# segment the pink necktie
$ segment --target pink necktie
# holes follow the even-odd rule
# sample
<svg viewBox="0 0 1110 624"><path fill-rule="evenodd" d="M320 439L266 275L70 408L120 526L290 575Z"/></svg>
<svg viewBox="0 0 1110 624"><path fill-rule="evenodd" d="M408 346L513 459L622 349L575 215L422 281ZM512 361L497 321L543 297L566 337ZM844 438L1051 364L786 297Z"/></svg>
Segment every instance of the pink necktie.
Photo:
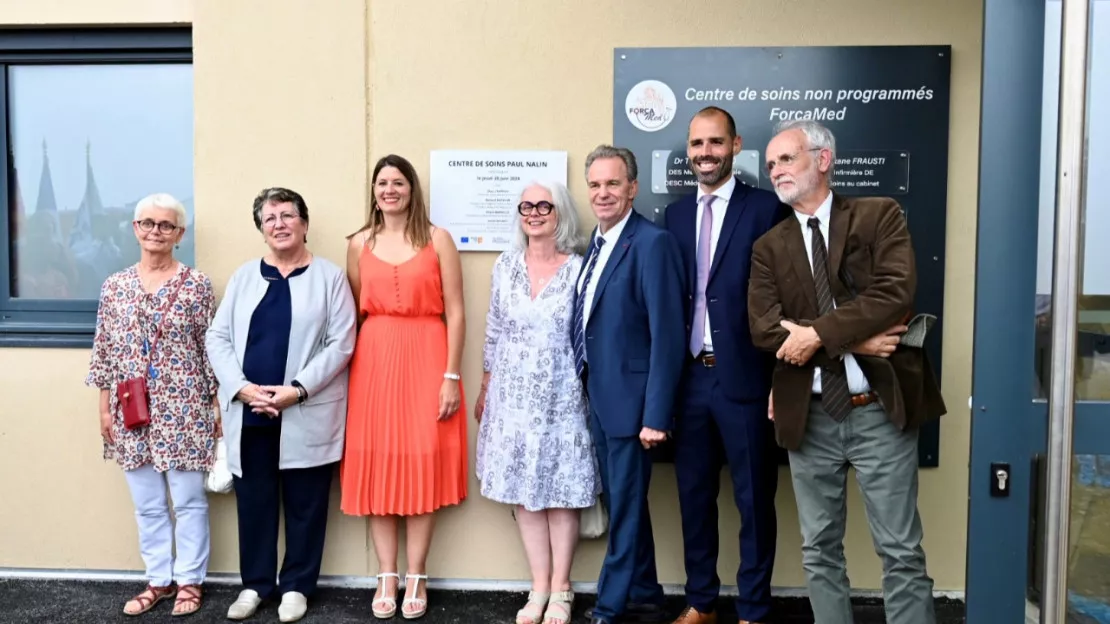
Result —
<svg viewBox="0 0 1110 624"><path fill-rule="evenodd" d="M694 299L694 311L691 330L690 348L692 355L697 356L704 348L704 334L706 310L706 298L705 294L711 262L712 210L711 206L716 197L712 195L703 196L704 205L697 245L697 266L696 273L697 281Z"/></svg>

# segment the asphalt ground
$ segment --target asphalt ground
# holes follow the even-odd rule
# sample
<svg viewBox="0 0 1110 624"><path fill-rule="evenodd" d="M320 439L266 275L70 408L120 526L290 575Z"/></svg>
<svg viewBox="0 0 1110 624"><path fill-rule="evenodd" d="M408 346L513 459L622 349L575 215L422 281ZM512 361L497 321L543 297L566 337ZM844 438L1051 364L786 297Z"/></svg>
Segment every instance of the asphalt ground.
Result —
<svg viewBox="0 0 1110 624"><path fill-rule="evenodd" d="M131 617L121 613L124 603L144 588L141 583L110 581L0 580L0 623L87 624L117 623L145 624L166 623L181 624L226 623L227 608L238 594L239 588L225 584L211 584L206 587L203 605L199 611L186 617L171 617L172 603L165 600L143 616ZM448 591L432 589L429 593L429 607L426 616L418 621L430 624L503 624L513 622L516 611L525 604L525 593ZM372 589L321 587L309 603L308 614L300 621L306 624L362 624L378 622L371 614ZM804 598L776 598L774 624L801 624L814 622L807 602ZM881 601L874 599L854 600L856 624L884 623ZM961 624L965 621L963 602L937 599L938 624ZM277 601L264 603L248 622L277 623ZM581 594L577 597L572 623L586 622L583 613L594 601L593 595ZM722 599L719 611L721 624L731 624L737 621L729 600ZM668 606L676 616L684 604L681 596L668 596ZM393 622L404 622L398 613Z"/></svg>

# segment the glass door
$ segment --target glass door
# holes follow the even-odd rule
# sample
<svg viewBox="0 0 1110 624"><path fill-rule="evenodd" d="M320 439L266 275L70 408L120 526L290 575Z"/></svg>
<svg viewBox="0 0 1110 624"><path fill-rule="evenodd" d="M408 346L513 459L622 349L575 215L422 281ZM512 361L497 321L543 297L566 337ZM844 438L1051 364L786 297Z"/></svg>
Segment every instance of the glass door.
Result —
<svg viewBox="0 0 1110 624"><path fill-rule="evenodd" d="M967 595L968 622L1110 623L1110 0L985 1L984 65L973 395L971 399L972 435ZM1066 620L1056 616L1056 596ZM1072 280L1065 268L1074 265Z"/></svg>

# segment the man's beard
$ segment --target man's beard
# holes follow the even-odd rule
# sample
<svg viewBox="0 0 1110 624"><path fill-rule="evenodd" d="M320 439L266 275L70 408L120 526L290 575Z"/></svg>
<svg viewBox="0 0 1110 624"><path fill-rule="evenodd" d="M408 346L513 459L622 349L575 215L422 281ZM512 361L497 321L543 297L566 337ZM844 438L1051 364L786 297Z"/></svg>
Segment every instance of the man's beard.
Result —
<svg viewBox="0 0 1110 624"><path fill-rule="evenodd" d="M712 186L719 183L732 173L734 157L730 154L728 157L721 159L706 157L699 158L694 160L692 169L699 183L705 185ZM707 161L716 162L718 167L705 173L700 172L697 167L697 163Z"/></svg>
<svg viewBox="0 0 1110 624"><path fill-rule="evenodd" d="M815 165L798 176L791 177L793 184L789 189L782 189L776 184L774 188L776 194L781 202L792 206L798 200L813 191L817 187L819 174Z"/></svg>

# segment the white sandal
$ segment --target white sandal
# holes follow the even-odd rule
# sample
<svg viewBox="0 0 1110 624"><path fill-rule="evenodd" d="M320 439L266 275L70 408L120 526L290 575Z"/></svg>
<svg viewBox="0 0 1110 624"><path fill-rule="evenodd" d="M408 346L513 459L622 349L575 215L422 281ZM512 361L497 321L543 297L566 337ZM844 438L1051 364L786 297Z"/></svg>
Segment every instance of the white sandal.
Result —
<svg viewBox="0 0 1110 624"><path fill-rule="evenodd" d="M378 587L382 588L382 596L373 600L372 605L372 612L375 617L379 619L391 619L397 612L396 593L392 596L384 596L385 589L383 582L383 578L397 578L399 586L400 579L400 575L394 572L376 574L378 581ZM376 604L382 604L386 605L386 609L378 609ZM399 590L399 588L395 588L395 592Z"/></svg>
<svg viewBox="0 0 1110 624"><path fill-rule="evenodd" d="M574 595L570 589L552 594L541 624L569 624L571 619L571 614L573 609Z"/></svg>
<svg viewBox="0 0 1110 624"><path fill-rule="evenodd" d="M411 620L421 618L426 614L427 608L427 598L411 598L405 597L402 602L402 615L404 619ZM420 580L427 580L427 575L413 574L405 574L406 586L406 594L408 586L408 578L416 579L413 589L414 596L419 588ZM409 611L404 608L410 604L418 606L418 611Z"/></svg>
<svg viewBox="0 0 1110 624"><path fill-rule="evenodd" d="M516 624L541 624L544 616L544 611L550 596L550 592L542 592L530 591L528 597L526 605L516 613Z"/></svg>

